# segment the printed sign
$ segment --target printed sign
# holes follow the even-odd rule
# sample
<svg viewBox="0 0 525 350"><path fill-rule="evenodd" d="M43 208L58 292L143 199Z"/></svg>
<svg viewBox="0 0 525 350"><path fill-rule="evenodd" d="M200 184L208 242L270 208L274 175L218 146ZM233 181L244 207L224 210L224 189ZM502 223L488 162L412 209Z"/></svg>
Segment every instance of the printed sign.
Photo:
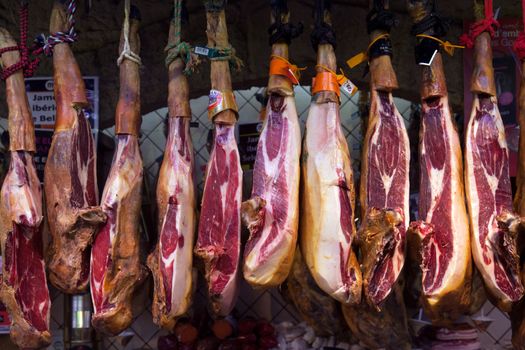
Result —
<svg viewBox="0 0 525 350"><path fill-rule="evenodd" d="M239 124L239 142L238 147L240 156L241 166L244 171L253 169L253 167L256 157L257 147L261 130L262 130L262 123L251 123L247 124Z"/></svg>
<svg viewBox="0 0 525 350"><path fill-rule="evenodd" d="M519 85L521 80L519 62L512 49L513 44L522 28L522 24L520 20L516 19L500 19L500 27L492 40L493 56L493 61L496 89L498 100L498 107L505 127L506 137L510 153L510 176L516 176L517 170L517 156L519 140L518 111ZM466 49L464 53L464 101L465 129L469 121L472 103L472 94L470 90L470 84L473 67L473 49ZM463 24L466 32L471 23L467 22Z"/></svg>
<svg viewBox="0 0 525 350"><path fill-rule="evenodd" d="M26 89L30 107L36 129L52 130L54 128L56 112L56 107L53 90L54 82L52 77L36 77L26 79ZM84 80L89 107L85 108L84 113L90 122L92 130L98 130L99 124L99 82L98 77L84 77Z"/></svg>

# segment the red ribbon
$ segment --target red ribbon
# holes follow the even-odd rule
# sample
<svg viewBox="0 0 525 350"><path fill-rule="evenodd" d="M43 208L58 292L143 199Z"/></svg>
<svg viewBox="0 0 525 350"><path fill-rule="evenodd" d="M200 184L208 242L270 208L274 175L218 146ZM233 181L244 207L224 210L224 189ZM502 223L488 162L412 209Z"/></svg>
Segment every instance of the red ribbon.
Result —
<svg viewBox="0 0 525 350"><path fill-rule="evenodd" d="M518 37L514 43L513 48L516 54L520 60L521 60L525 59L525 34L523 30L525 30L525 0L522 0L522 8L523 24L524 26Z"/></svg>
<svg viewBox="0 0 525 350"><path fill-rule="evenodd" d="M482 33L487 31L493 38L496 31L500 26L498 21L494 19L493 14L493 5L492 0L484 0L484 6L485 18L474 23L470 27L468 33L464 33L460 36L459 40L468 48L473 48L476 37Z"/></svg>

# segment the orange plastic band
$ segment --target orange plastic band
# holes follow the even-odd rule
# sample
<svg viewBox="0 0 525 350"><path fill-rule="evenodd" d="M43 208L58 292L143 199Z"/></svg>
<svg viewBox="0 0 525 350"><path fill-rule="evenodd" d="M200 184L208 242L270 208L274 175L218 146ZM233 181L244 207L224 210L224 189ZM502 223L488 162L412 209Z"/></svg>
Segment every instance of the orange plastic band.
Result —
<svg viewBox="0 0 525 350"><path fill-rule="evenodd" d="M322 91L331 91L336 93L339 98L341 88L348 92L352 97L358 89L351 82L344 74L343 70L341 69L341 74L338 74L334 71L327 67L323 65L317 65L316 68L320 68L326 71L324 72L317 73L316 77L312 79L312 94Z"/></svg>
<svg viewBox="0 0 525 350"><path fill-rule="evenodd" d="M328 91L335 92L338 97L340 96L340 86L337 80L336 75L330 72L319 72L312 80L312 95L322 91Z"/></svg>
<svg viewBox="0 0 525 350"><path fill-rule="evenodd" d="M279 75L287 77L291 81L293 85L298 85L300 77L300 71L306 68L299 68L295 65L291 64L288 60L283 57L272 54L270 64L270 70L269 75Z"/></svg>

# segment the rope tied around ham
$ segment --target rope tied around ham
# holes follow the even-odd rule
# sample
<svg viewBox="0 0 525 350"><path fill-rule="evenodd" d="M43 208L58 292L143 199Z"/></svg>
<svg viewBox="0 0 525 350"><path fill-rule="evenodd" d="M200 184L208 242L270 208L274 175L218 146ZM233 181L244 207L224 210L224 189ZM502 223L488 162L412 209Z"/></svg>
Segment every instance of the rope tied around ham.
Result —
<svg viewBox="0 0 525 350"><path fill-rule="evenodd" d="M75 13L77 8L76 4L76 0L69 0L67 4L66 15L67 13L67 21L69 26L68 30L64 32L60 31L53 33L46 37L43 33L35 40L41 45L43 53L47 56L51 56L53 54L53 50L54 46L60 43L72 43L76 41L78 36L75 27L76 22L74 18Z"/></svg>
<svg viewBox="0 0 525 350"><path fill-rule="evenodd" d="M500 25L498 21L494 18L493 13L493 5L492 0L484 0L484 10L485 18L480 20L476 22L471 25L468 32L461 35L459 39L467 48L473 48L475 40L480 34L484 32L488 32L493 39L496 31L499 29Z"/></svg>
<svg viewBox="0 0 525 350"><path fill-rule="evenodd" d="M123 48L117 60L117 65L120 66L124 59L127 59L138 64L139 66L143 64L142 63L140 56L132 51L130 45L129 41L130 23L130 18L135 19L140 19L140 15L136 8L130 4L130 0L125 0L124 17L124 43Z"/></svg>
<svg viewBox="0 0 525 350"><path fill-rule="evenodd" d="M314 17L315 25L310 38L313 48L317 53L318 46L322 44L330 44L335 51L337 45L335 33L330 22L326 20L325 16L325 12L330 11L331 5L331 0L324 0L322 1L317 1L314 10Z"/></svg>
<svg viewBox="0 0 525 350"><path fill-rule="evenodd" d="M0 50L0 55L7 52L20 50L20 61L10 66L3 69L0 76L1 80L6 80L9 76L22 69L25 77L29 77L33 76L40 62L40 57L29 58L32 56L40 56L43 52L47 57L52 55L54 46L60 43L71 43L77 40L77 34L75 28L75 23L74 14L76 11L76 0L69 0L67 7L67 17L69 28L67 32L57 32L47 36L41 34L35 39L35 43L30 50L27 46L27 40L29 16L28 5L30 1L22 0L20 5L19 16L20 22L19 26L20 36L20 45L7 47Z"/></svg>
<svg viewBox="0 0 525 350"><path fill-rule="evenodd" d="M181 58L185 64L185 68L183 72L186 76L190 76L196 69L200 61L198 55L193 52L193 48L188 42L182 41L182 23L188 23L189 18L185 0L174 0L174 11L172 21L175 27L174 41L169 41L165 48L167 53L165 61L166 67L169 67L177 58Z"/></svg>
<svg viewBox="0 0 525 350"><path fill-rule="evenodd" d="M269 38L269 42L270 46L276 43L285 43L290 45L292 39L296 38L302 34L304 27L300 21L297 25L288 22L288 21L283 22L283 16L289 16L289 11L285 0L271 0L270 5L274 14L275 22L272 23L268 29Z"/></svg>
<svg viewBox="0 0 525 350"><path fill-rule="evenodd" d="M384 4L384 0L375 0L374 5L372 9L367 15L366 19L367 25L367 29L368 35L375 31L383 31L389 33L392 27L396 27L398 23L393 12L385 8Z"/></svg>

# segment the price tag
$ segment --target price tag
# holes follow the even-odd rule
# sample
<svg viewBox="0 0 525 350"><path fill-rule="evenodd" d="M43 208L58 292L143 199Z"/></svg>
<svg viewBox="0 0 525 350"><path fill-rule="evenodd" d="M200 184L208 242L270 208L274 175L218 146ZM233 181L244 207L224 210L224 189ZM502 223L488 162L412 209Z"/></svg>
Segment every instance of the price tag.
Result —
<svg viewBox="0 0 525 350"><path fill-rule="evenodd" d="M351 79L346 79L341 86L341 88L351 96L353 96L358 90L358 88L349 80Z"/></svg>
<svg viewBox="0 0 525 350"><path fill-rule="evenodd" d="M206 47L195 46L194 48L194 52L199 55L206 56L208 56L210 50Z"/></svg>

